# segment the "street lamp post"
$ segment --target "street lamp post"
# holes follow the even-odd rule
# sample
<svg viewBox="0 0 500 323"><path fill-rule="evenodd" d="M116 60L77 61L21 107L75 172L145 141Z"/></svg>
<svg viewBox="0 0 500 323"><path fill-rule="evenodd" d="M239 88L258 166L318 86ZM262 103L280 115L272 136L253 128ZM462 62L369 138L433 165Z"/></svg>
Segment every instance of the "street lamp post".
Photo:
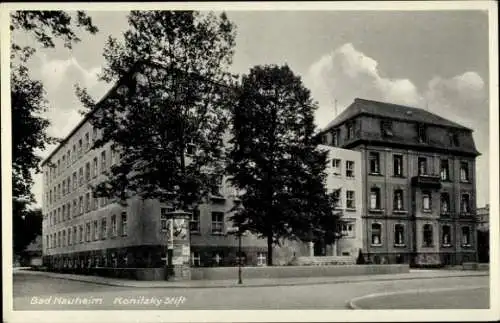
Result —
<svg viewBox="0 0 500 323"><path fill-rule="evenodd" d="M242 235L240 231L238 234L238 255L239 253L238 262L238 284L242 284L242 253L241 249L242 247Z"/></svg>

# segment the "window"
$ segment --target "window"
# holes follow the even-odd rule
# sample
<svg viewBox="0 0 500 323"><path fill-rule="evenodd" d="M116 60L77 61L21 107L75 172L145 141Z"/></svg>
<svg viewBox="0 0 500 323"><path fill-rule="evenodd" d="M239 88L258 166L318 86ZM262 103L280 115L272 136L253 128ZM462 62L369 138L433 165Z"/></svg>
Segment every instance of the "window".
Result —
<svg viewBox="0 0 500 323"><path fill-rule="evenodd" d="M458 133L452 131L452 132L449 133L449 142L450 146L459 146L459 137Z"/></svg>
<svg viewBox="0 0 500 323"><path fill-rule="evenodd" d="M85 228L86 229L85 232L85 240L86 242L90 242L91 240L91 226L90 222L87 222Z"/></svg>
<svg viewBox="0 0 500 323"><path fill-rule="evenodd" d="M354 124L352 122L348 122L346 126L347 128L347 139L351 139L354 138Z"/></svg>
<svg viewBox="0 0 500 323"><path fill-rule="evenodd" d="M213 263L216 266L218 266L222 264L223 257L222 257L220 253L216 252L215 252L212 257Z"/></svg>
<svg viewBox="0 0 500 323"><path fill-rule="evenodd" d="M431 209L431 196L430 192L424 191L422 194L422 200L423 210L426 211L430 211Z"/></svg>
<svg viewBox="0 0 500 323"><path fill-rule="evenodd" d="M463 227L462 228L462 246L470 246L471 244L470 227L466 226L465 226Z"/></svg>
<svg viewBox="0 0 500 323"><path fill-rule="evenodd" d="M426 175L427 173L427 159L424 157L419 157L418 160L418 175Z"/></svg>
<svg viewBox="0 0 500 323"><path fill-rule="evenodd" d="M90 212L90 193L86 193L85 200L85 212Z"/></svg>
<svg viewBox="0 0 500 323"><path fill-rule="evenodd" d="M106 218L102 218L101 223L101 239L106 239L107 235L107 220Z"/></svg>
<svg viewBox="0 0 500 323"><path fill-rule="evenodd" d="M102 151L101 154L101 173L104 173L106 170L106 151Z"/></svg>
<svg viewBox="0 0 500 323"><path fill-rule="evenodd" d="M76 190L78 185L77 182L77 175L76 171L74 172L73 173L73 191L75 191Z"/></svg>
<svg viewBox="0 0 500 323"><path fill-rule="evenodd" d="M470 198L469 194L462 194L461 197L461 213L469 213L470 211Z"/></svg>
<svg viewBox="0 0 500 323"><path fill-rule="evenodd" d="M75 198L73 201L73 215L74 217L78 215L78 212L77 201Z"/></svg>
<svg viewBox="0 0 500 323"><path fill-rule="evenodd" d="M90 175L91 177L90 170L90 163L86 163L85 170L85 178L86 182L90 181Z"/></svg>
<svg viewBox="0 0 500 323"><path fill-rule="evenodd" d="M369 165L370 173L379 174L380 172L380 160L379 153L377 152L370 152L369 155Z"/></svg>
<svg viewBox="0 0 500 323"><path fill-rule="evenodd" d="M394 234L395 232L394 241L395 246L404 246L405 244L404 225L402 224L396 224Z"/></svg>
<svg viewBox="0 0 500 323"><path fill-rule="evenodd" d="M331 132L332 138L332 145L336 147L339 146L339 129L335 129Z"/></svg>
<svg viewBox="0 0 500 323"><path fill-rule="evenodd" d="M83 172L83 168L80 168L79 171L79 184L80 186L83 185L83 181L84 183L83 178L84 180Z"/></svg>
<svg viewBox="0 0 500 323"><path fill-rule="evenodd" d="M79 203L78 214L80 215L84 213L83 210L83 204L84 206L83 200L83 196L80 196L79 199Z"/></svg>
<svg viewBox="0 0 500 323"><path fill-rule="evenodd" d="M66 238L66 230L63 230L62 233L62 237L61 246L63 247L65 246L67 241Z"/></svg>
<svg viewBox="0 0 500 323"><path fill-rule="evenodd" d="M64 204L62 207L62 214L63 222L66 218L66 207Z"/></svg>
<svg viewBox="0 0 500 323"><path fill-rule="evenodd" d="M354 174L354 161L346 161L346 177L354 178L352 177L356 176Z"/></svg>
<svg viewBox="0 0 500 323"><path fill-rule="evenodd" d="M267 264L267 253L265 252L258 252L257 255L257 265L260 266L266 266Z"/></svg>
<svg viewBox="0 0 500 323"><path fill-rule="evenodd" d="M63 179L62 186L62 196L66 196L67 192L66 191L66 181L67 180Z"/></svg>
<svg viewBox="0 0 500 323"><path fill-rule="evenodd" d="M83 225L80 225L79 228L79 239L80 243L83 243L83 236L84 238L83 229Z"/></svg>
<svg viewBox="0 0 500 323"><path fill-rule="evenodd" d="M450 180L450 175L449 162L447 159L443 159L440 163L440 174L441 180L446 181Z"/></svg>
<svg viewBox="0 0 500 323"><path fill-rule="evenodd" d="M112 215L111 220L111 233L114 238L117 234L117 224L116 215Z"/></svg>
<svg viewBox="0 0 500 323"><path fill-rule="evenodd" d="M218 175L213 177L214 183L212 194L216 196L220 196L221 194L221 190L223 183L223 177L222 175Z"/></svg>
<svg viewBox="0 0 500 323"><path fill-rule="evenodd" d="M99 221L95 220L93 222L93 227L94 239L92 240L98 240L99 238L98 222Z"/></svg>
<svg viewBox="0 0 500 323"><path fill-rule="evenodd" d="M334 175L341 175L341 160L339 159L333 159L332 162L332 171Z"/></svg>
<svg viewBox="0 0 500 323"><path fill-rule="evenodd" d="M441 199L440 197L441 207L441 214L448 214L450 211L450 197L448 193L441 193Z"/></svg>
<svg viewBox="0 0 500 323"><path fill-rule="evenodd" d="M346 208L349 209L355 209L355 192L353 191L348 191L350 190L346 191Z"/></svg>
<svg viewBox="0 0 500 323"><path fill-rule="evenodd" d="M76 244L78 242L77 237L77 228L75 225L73 228L73 244Z"/></svg>
<svg viewBox="0 0 500 323"><path fill-rule="evenodd" d="M451 227L448 225L443 225L442 228L442 245L445 246L451 246Z"/></svg>
<svg viewBox="0 0 500 323"><path fill-rule="evenodd" d="M339 188L340 189L335 189L332 194L333 203L333 207L334 209L338 209L341 208L341 189Z"/></svg>
<svg viewBox="0 0 500 323"><path fill-rule="evenodd" d="M61 162L59 159L57 162L57 174L59 175L61 171Z"/></svg>
<svg viewBox="0 0 500 323"><path fill-rule="evenodd" d="M68 176L66 181L67 187L67 193L68 195L71 191L71 181L69 176Z"/></svg>
<svg viewBox="0 0 500 323"><path fill-rule="evenodd" d="M418 141L420 143L425 143L427 140L426 129L425 125L421 124L419 124L417 125Z"/></svg>
<svg viewBox="0 0 500 323"><path fill-rule="evenodd" d="M396 189L394 192L394 210L396 210L400 211L404 210L403 195L403 190L399 189Z"/></svg>
<svg viewBox="0 0 500 323"><path fill-rule="evenodd" d="M57 246L60 247L61 247L61 232L58 232L57 235L57 240L58 238L57 242Z"/></svg>
<svg viewBox="0 0 500 323"><path fill-rule="evenodd" d="M376 187L372 187L370 191L370 209L378 210L381 208L380 203L381 199L380 198L380 189Z"/></svg>
<svg viewBox="0 0 500 323"><path fill-rule="evenodd" d="M460 180L463 182L469 182L469 174L468 163L466 162L461 162L460 165Z"/></svg>
<svg viewBox="0 0 500 323"><path fill-rule="evenodd" d="M401 155L393 155L393 172L394 176L398 176L399 177L403 176L403 156Z"/></svg>
<svg viewBox="0 0 500 323"><path fill-rule="evenodd" d="M89 149L90 141L89 133L86 133L85 136L85 150L88 150Z"/></svg>
<svg viewBox="0 0 500 323"><path fill-rule="evenodd" d="M433 229L431 224L425 224L423 227L423 243L424 247L432 247L433 245Z"/></svg>
<svg viewBox="0 0 500 323"><path fill-rule="evenodd" d="M373 223L371 226L372 231L371 234L371 244L374 245L381 245L382 243L381 235L382 231L382 227L380 223Z"/></svg>
<svg viewBox="0 0 500 323"><path fill-rule="evenodd" d="M94 178L97 177L98 171L98 160L96 156L93 160L93 176Z"/></svg>
<svg viewBox="0 0 500 323"><path fill-rule="evenodd" d="M211 216L212 220L211 225L211 233L216 235L221 234L223 234L224 226L224 213L222 212L212 212Z"/></svg>
<svg viewBox="0 0 500 323"><path fill-rule="evenodd" d="M92 145L94 144L97 139L98 134L97 132L97 128L93 128L92 139Z"/></svg>
<svg viewBox="0 0 500 323"><path fill-rule="evenodd" d="M162 208L161 209L160 221L161 226L160 226L162 231L167 231L167 222L168 218L167 214L174 211L174 208L170 207L164 207Z"/></svg>
<svg viewBox="0 0 500 323"><path fill-rule="evenodd" d="M69 167L71 164L71 152L69 149L67 152L67 159L66 157L67 161L67 166Z"/></svg>
<svg viewBox="0 0 500 323"><path fill-rule="evenodd" d="M200 267L201 265L200 257L200 253L198 252L192 252L191 255L191 265L194 267Z"/></svg>
<svg viewBox="0 0 500 323"><path fill-rule="evenodd" d="M393 136L392 123L391 121L386 120L382 120L381 123L381 132L383 137L389 137Z"/></svg>
<svg viewBox="0 0 500 323"><path fill-rule="evenodd" d="M199 233L200 231L200 212L198 208L196 208L195 210L194 208L192 215L191 214L190 227L190 232L193 233Z"/></svg>
<svg viewBox="0 0 500 323"><path fill-rule="evenodd" d="M78 154L79 158L81 156L83 151L82 152L83 144L82 139L79 139L78 144Z"/></svg>
<svg viewBox="0 0 500 323"><path fill-rule="evenodd" d="M341 224L341 233L342 237L354 238L354 223L349 223L345 222Z"/></svg>
<svg viewBox="0 0 500 323"><path fill-rule="evenodd" d="M122 236L126 236L127 234L127 216L126 212L122 212L121 215L121 234Z"/></svg>

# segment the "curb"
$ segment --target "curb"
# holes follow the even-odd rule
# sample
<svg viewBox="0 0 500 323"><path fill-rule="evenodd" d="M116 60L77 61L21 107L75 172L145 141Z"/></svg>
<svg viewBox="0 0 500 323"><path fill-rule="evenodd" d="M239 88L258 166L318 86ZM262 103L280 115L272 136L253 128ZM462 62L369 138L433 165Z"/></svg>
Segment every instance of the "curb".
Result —
<svg viewBox="0 0 500 323"><path fill-rule="evenodd" d="M490 288L487 284L486 286L478 286L456 287L441 288L427 289L415 289L402 291L386 292L369 294L351 299L347 305L348 308L354 310L362 310L364 309L360 306L355 303L363 300L387 296L398 295L412 294L419 293L429 293L445 291L452 291L471 290L475 289ZM370 310L369 308L364 310ZM459 277L458 275L454 277Z"/></svg>
<svg viewBox="0 0 500 323"><path fill-rule="evenodd" d="M24 273L44 276L56 279L62 279L111 286L117 287L140 288L164 288L183 289L188 288L192 289L209 288L239 288L262 287L287 286L317 285L330 284L357 283L377 281L411 280L424 279L446 278L465 277L474 277L488 276L488 273L481 273L454 275L441 275L421 277L401 277L403 278L374 277L359 279L334 280L312 281L302 281L282 282L264 283L248 285L245 284L241 285L233 284L229 285L225 284L203 285L181 285L173 283L169 286L163 285L141 286L132 282L118 282L96 281L82 277L68 277L51 275L51 273L39 272L32 272L23 270L16 273Z"/></svg>

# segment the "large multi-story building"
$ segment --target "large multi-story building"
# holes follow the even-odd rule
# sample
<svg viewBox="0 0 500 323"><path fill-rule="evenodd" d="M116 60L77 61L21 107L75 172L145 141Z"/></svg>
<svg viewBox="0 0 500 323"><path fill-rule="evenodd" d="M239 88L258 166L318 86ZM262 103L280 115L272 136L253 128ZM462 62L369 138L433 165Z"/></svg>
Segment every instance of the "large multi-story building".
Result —
<svg viewBox="0 0 500 323"><path fill-rule="evenodd" d="M128 200L126 206L105 198L94 198L90 187L105 179L112 165L118 162L120 157L111 142L101 148L91 149L95 140L102 135L100 130L93 127L87 115L43 162L43 249L44 263L51 267L80 269L97 267L144 268L163 267L167 259L166 246L167 217L172 208L155 200L143 200L137 196ZM192 214L190 225L190 240L191 266L204 266L234 265L237 261L238 239L229 233L231 228L230 211L235 203L239 203L235 189L222 181L220 190L202 202ZM344 240L339 242L334 250L341 254L353 255L360 246L361 229L360 225L361 199L361 166L359 153L337 148L330 148L333 161L328 181L329 188L341 189L344 215L347 222L343 224ZM265 239L259 239L253 235L245 235L242 239L242 255L247 265L265 265L267 258L267 245ZM277 264L286 264L295 257L309 254L304 243L290 241L286 246L275 248L273 260ZM345 168L340 176L335 173L341 166ZM341 183L345 183L344 192Z"/></svg>
<svg viewBox="0 0 500 323"><path fill-rule="evenodd" d="M353 103L330 123L322 132L324 144L359 151L362 159L362 183L363 251L368 260L375 263L409 263L417 265L438 265L459 263L476 260L476 206L475 159L478 155L472 136L472 130L438 116L425 110L369 100L355 99Z"/></svg>

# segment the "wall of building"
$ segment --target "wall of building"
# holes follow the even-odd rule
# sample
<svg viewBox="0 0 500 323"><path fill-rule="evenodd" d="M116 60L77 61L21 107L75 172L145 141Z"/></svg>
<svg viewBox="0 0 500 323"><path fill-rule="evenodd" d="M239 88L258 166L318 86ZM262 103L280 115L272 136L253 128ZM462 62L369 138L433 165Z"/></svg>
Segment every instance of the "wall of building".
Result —
<svg viewBox="0 0 500 323"><path fill-rule="evenodd" d="M363 240L363 234L361 217L363 200L362 195L361 153L356 151L323 145L319 145L319 149L328 150L326 188L329 193L339 189L341 190L340 199L340 207L336 209L342 213L341 221L346 224L347 235L340 238L328 254L329 255L344 255L356 257L358 254L358 250L362 248ZM354 192L354 208L348 208L347 206L347 191ZM347 162L354 162L353 176L347 176ZM340 160L340 168L334 168L333 164L334 159Z"/></svg>

